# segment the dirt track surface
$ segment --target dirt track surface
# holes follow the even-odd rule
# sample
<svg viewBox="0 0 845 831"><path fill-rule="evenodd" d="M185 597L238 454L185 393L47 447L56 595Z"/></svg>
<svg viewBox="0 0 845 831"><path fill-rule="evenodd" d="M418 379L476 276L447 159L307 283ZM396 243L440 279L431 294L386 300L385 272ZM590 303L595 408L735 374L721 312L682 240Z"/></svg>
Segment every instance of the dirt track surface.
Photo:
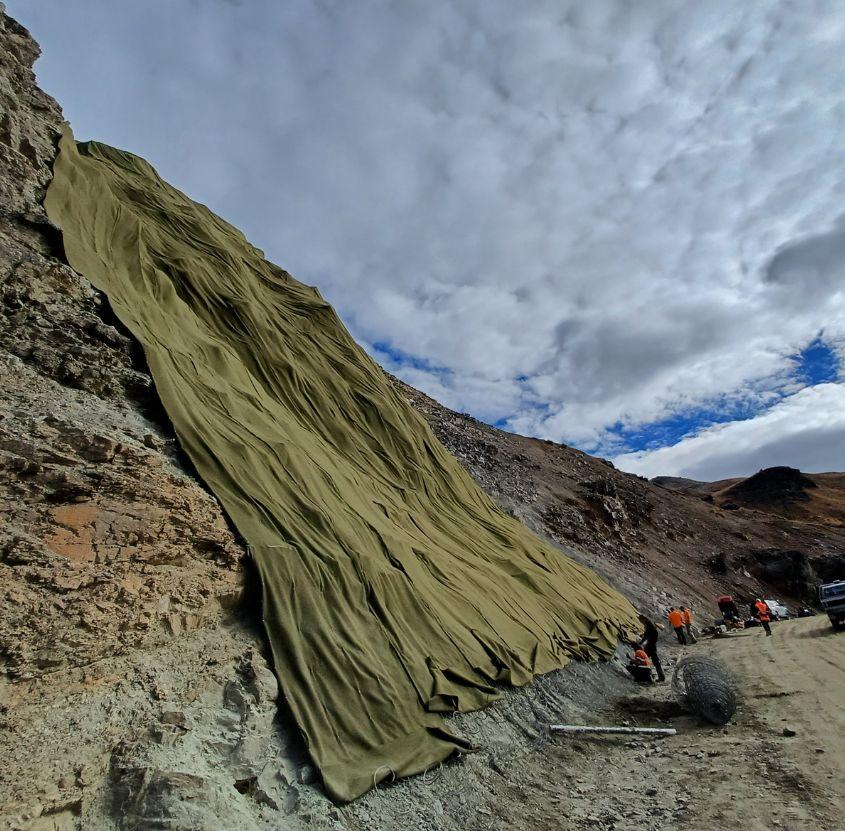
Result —
<svg viewBox="0 0 845 831"><path fill-rule="evenodd" d="M825 616L775 623L770 638L758 627L723 638L702 640L697 646L683 648L683 654L705 653L722 659L738 680L743 699L735 717L725 729L708 726L685 714L672 715L674 703L668 686L656 686L629 700L622 707L641 711L640 724L648 723L650 700L654 716L663 711L679 734L660 743L645 742L646 761L664 770L660 783L650 786L658 793L644 799L663 820L662 829L700 831L740 827L745 831L840 831L845 828L845 633L835 632ZM593 827L619 829L651 828L647 817L623 817L617 823L593 823ZM627 790L628 785L621 766L610 776L611 789ZM643 751L637 746L626 749L637 756Z"/></svg>
<svg viewBox="0 0 845 831"><path fill-rule="evenodd" d="M705 653L721 659L733 670L744 697L734 719L725 729L706 725L676 707L668 684L637 691L617 706L617 719L626 715L639 725L674 725L679 734L663 741L628 742L620 752L618 741L598 740L584 745L589 748L578 778L585 780L604 778L587 790L586 799L570 801L570 815L557 827L573 829L590 827L623 831L647 828L698 831L737 828L747 831L842 831L845 827L845 634L834 631L825 615L774 624L771 638L758 627L723 638L705 640L676 652L676 656ZM784 727L796 735L784 736Z"/></svg>
<svg viewBox="0 0 845 831"><path fill-rule="evenodd" d="M825 616L774 624L771 639L759 628L682 648L667 642L661 649L668 677L679 658L696 653L721 657L734 673L743 695L737 714L725 728L703 723L675 702L669 683L642 688L627 680L620 667L577 667L539 681L528 710L526 697L511 693L487 711L458 719L476 741L480 751L425 777L416 777L370 794L339 812L346 829L414 829L418 831L500 831L525 828L534 831L734 831L843 831L845 824L845 633L834 632ZM550 718L570 723L621 724L677 728L677 735L661 740L620 737L550 737L541 730ZM520 724L533 732L533 740L501 730L503 723ZM796 732L794 736L783 736L785 726Z"/></svg>
<svg viewBox="0 0 845 831"><path fill-rule="evenodd" d="M749 747L760 747L761 755L752 763L758 773L763 773L768 780L760 790L747 788L744 782L718 781L713 800L714 805L728 803L723 812L726 818L741 820L746 831L768 828L816 828L845 829L845 633L834 631L825 615L774 624L772 638L767 638L759 628L709 643L704 648L728 663L744 685L745 701L738 725L740 732L751 732ZM795 737L783 736L784 728L796 731Z"/></svg>

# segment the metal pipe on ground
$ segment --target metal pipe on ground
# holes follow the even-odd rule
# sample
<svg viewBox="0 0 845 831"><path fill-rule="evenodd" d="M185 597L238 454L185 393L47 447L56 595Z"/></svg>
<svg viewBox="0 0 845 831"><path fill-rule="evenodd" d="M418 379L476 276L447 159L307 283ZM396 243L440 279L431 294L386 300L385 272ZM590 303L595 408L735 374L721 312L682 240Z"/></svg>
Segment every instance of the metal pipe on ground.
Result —
<svg viewBox="0 0 845 831"><path fill-rule="evenodd" d="M569 725L558 724L548 726L551 733L593 733L616 734L642 734L658 736L664 736L675 735L677 731L673 728L653 728L641 727L607 726Z"/></svg>

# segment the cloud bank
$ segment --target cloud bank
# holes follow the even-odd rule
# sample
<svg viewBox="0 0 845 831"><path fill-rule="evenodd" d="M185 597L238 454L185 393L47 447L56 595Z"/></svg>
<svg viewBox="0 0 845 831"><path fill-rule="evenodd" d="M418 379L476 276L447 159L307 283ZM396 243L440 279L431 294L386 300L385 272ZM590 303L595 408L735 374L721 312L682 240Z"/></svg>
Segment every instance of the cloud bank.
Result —
<svg viewBox="0 0 845 831"><path fill-rule="evenodd" d="M360 340L387 368L447 404L521 432L567 441L650 469L661 460L695 470L694 452L720 476L736 472L730 442L751 441L746 431L779 429L769 419L790 401L795 418L806 417L794 356L820 335L840 352L845 344L845 233L839 217L845 204L845 64L845 19L836 0L800 3L656 0L650 3L471 0L450 3L311 0L233 2L153 0L140 5L101 1L11 0L8 10L29 25L46 50L37 68L42 84L61 101L79 137L95 137L148 157L164 176L238 226L275 261L322 290ZM705 431L698 445L683 441L674 459L648 448L648 425L682 414L714 411L741 411L748 426ZM759 432L759 453L775 437Z"/></svg>
<svg viewBox="0 0 845 831"><path fill-rule="evenodd" d="M735 476L750 475L763 468L779 464L820 472L845 469L845 386L838 384L824 384L805 389L776 405L753 420L733 422L709 428L672 446L644 453L632 453L619 456L615 461L622 469L649 477L661 475L678 476L704 481L719 480L725 470L731 470Z"/></svg>

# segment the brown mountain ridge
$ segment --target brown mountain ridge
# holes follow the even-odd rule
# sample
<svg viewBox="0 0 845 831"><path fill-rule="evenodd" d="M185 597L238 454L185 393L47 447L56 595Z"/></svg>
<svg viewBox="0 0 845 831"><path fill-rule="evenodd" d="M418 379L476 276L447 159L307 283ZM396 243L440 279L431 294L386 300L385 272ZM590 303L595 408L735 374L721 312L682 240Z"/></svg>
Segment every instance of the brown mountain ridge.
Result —
<svg viewBox="0 0 845 831"><path fill-rule="evenodd" d="M701 498L727 510L742 508L759 511L788 519L824 524L839 528L845 525L845 474L832 472L808 474L791 467L779 466L761 470L749 477L706 482L672 477L657 477L651 481L657 485L677 492Z"/></svg>

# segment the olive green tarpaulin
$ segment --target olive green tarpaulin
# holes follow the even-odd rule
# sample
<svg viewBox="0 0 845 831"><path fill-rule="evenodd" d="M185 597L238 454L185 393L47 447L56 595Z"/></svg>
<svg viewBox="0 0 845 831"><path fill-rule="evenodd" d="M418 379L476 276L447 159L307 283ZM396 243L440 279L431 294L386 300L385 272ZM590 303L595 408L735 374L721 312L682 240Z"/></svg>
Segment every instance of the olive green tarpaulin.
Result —
<svg viewBox="0 0 845 831"><path fill-rule="evenodd" d="M629 603L588 569L578 565L499 510L433 436L431 430L353 339L321 295L270 263L234 228L160 179L144 160L98 143L76 144L66 129L45 203L51 219L62 229L69 263L107 295L115 312L142 344L159 394L182 445L251 548L262 579L266 630L282 687L332 798L343 801L355 798L385 776L417 773L466 745L443 727L442 713L481 707L494 698L497 681L520 685L575 658L594 659L612 654L619 630L631 631L636 617Z"/></svg>

